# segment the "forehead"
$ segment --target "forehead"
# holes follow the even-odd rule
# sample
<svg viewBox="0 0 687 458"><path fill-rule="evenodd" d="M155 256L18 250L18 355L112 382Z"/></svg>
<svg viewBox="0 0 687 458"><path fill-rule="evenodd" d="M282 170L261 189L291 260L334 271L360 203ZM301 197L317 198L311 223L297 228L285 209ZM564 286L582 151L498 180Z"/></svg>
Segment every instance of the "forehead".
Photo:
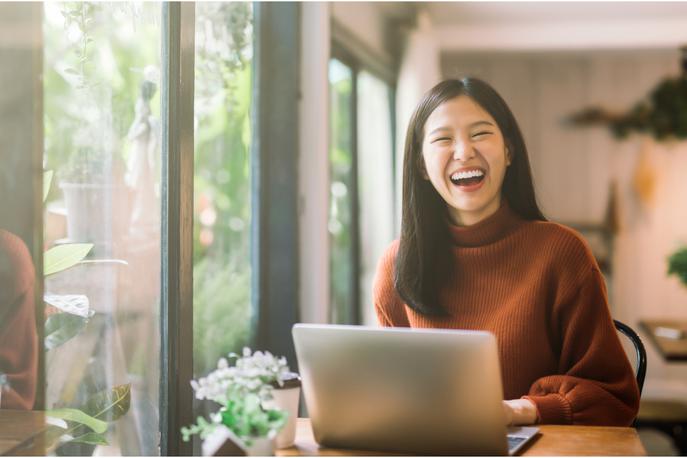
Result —
<svg viewBox="0 0 687 458"><path fill-rule="evenodd" d="M426 122L424 128L425 134L437 128L443 127L458 128L468 128L470 125L479 121L490 121L495 127L497 123L490 114L471 98L462 94L461 96L450 99L441 104L431 113Z"/></svg>

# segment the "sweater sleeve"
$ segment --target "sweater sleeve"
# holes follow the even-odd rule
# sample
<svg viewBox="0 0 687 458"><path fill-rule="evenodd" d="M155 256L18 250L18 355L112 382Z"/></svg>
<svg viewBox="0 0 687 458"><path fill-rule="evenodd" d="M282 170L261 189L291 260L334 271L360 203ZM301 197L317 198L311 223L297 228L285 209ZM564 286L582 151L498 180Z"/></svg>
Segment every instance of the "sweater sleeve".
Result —
<svg viewBox="0 0 687 458"><path fill-rule="evenodd" d="M609 311L604 281L599 269L594 264L586 273L579 284L564 302L555 306L552 312L552 334L559 337L559 374L540 378L533 383L526 398L536 404L540 423L629 426L637 414L639 403L639 392L634 373L620 342Z"/></svg>
<svg viewBox="0 0 687 458"><path fill-rule="evenodd" d="M387 249L381 258L378 264L373 285L373 302L379 325L385 327L410 327L409 323L405 310L405 305L398 295L394 285L394 267L398 245L398 241L394 241Z"/></svg>
<svg viewBox="0 0 687 458"><path fill-rule="evenodd" d="M0 372L6 374L9 385L2 394L0 407L4 409L31 409L34 403L37 377L38 355L38 341L35 320L34 286L35 274L30 255L26 247L20 239L0 229L0 317Z"/></svg>

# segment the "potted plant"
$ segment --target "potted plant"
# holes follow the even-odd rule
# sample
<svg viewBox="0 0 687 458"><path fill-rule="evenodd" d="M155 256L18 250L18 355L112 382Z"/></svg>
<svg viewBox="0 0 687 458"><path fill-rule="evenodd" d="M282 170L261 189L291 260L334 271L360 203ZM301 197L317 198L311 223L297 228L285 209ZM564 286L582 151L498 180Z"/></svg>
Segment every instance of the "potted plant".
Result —
<svg viewBox="0 0 687 458"><path fill-rule="evenodd" d="M128 224L127 193L123 180L124 173L123 156L120 146L120 134L116 125L115 96L110 72L104 72L98 62L97 43L99 39L97 24L105 18L105 10L91 2L64 3L60 9L68 39L59 62L50 69L60 81L65 105L60 107L60 117L52 119L48 118L49 127L64 134L58 141L51 135L46 147L49 166L60 164L59 184L64 196L68 243L94 243L92 254L95 258L112 257L113 242ZM51 165L51 159L55 159L57 163Z"/></svg>
<svg viewBox="0 0 687 458"><path fill-rule="evenodd" d="M293 442L293 437L289 437L289 428L283 429L289 423L293 423L293 432L295 436L295 421L297 413L299 386L297 375L289 371L285 358L278 358L267 352L253 352L245 347L242 356L233 353L229 354L229 360L235 360L235 364L230 367L228 359L220 358L216 370L202 378L191 382L197 399L208 399L220 405L219 410L210 416L210 422L200 416L196 424L181 429L185 442L194 434L199 434L203 441L203 455L210 455L243 453L249 455L272 455L276 446L290 446ZM293 403L293 396L274 396L281 390L292 390L297 389ZM282 405L285 398L290 401L288 406ZM278 438L279 432L283 430L286 434Z"/></svg>
<svg viewBox="0 0 687 458"><path fill-rule="evenodd" d="M127 414L130 406L131 394L130 383L107 388L89 396L78 408L62 406L44 411L50 425L46 438L46 450L56 447L55 454L60 455L74 455L91 454L97 445L108 445L106 437L110 424ZM55 352L60 347L81 333L95 313L90 307L88 297L81 295L63 295L45 293L44 298L46 306L46 314L44 328L44 351ZM93 244L63 244L49 249L44 253L43 274L46 279L72 268L84 260L93 248ZM47 357L46 371L52 385L65 378L51 371L50 353L46 353ZM45 171L43 179L43 201L47 198L53 175L52 171ZM0 392L2 391L4 374L0 373Z"/></svg>

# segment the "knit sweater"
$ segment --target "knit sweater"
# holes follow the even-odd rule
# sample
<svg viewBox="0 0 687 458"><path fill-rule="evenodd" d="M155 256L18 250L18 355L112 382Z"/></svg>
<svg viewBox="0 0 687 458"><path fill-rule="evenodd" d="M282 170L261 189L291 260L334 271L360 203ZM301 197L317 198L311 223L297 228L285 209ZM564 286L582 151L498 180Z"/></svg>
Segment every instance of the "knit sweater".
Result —
<svg viewBox="0 0 687 458"><path fill-rule="evenodd" d="M35 272L30 254L24 243L16 236L0 229L0 372L6 374L10 387L2 392L0 408L7 409L31 409L34 405L37 378L38 356L38 340L36 331L34 294Z"/></svg>
<svg viewBox="0 0 687 458"><path fill-rule="evenodd" d="M374 305L381 326L483 330L492 332L497 339L505 399L527 398L536 405L540 424L630 425L639 409L639 391L631 366L621 345L610 314L604 280L586 242L574 231L556 223L523 220L504 203L495 214L472 226L460 227L449 224L453 247L446 247L453 252L456 270L439 294L440 303L448 313L448 317L432 317L419 314L403 303L394 287L394 267L399 241L393 242L379 262L374 284Z"/></svg>

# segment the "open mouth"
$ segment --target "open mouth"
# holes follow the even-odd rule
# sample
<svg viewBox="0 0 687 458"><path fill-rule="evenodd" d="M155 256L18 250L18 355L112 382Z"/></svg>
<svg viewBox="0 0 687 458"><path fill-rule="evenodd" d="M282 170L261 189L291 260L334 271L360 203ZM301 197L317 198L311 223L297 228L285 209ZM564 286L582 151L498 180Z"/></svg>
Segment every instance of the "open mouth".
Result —
<svg viewBox="0 0 687 458"><path fill-rule="evenodd" d="M485 172L479 169L472 169L474 170L462 171L453 173L450 177L451 182L456 186L465 187L472 187L479 184L484 180L485 176Z"/></svg>

